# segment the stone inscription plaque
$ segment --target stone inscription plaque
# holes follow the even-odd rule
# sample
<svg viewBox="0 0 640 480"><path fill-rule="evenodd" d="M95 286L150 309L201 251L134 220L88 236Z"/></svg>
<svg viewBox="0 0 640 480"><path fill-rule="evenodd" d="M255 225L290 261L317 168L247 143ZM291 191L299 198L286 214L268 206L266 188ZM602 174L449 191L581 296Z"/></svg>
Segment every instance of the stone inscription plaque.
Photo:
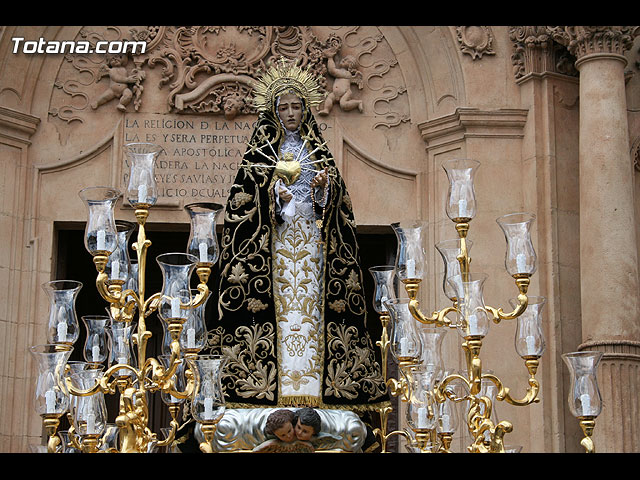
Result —
<svg viewBox="0 0 640 480"><path fill-rule="evenodd" d="M242 119L227 120L219 118L200 116L188 116L172 114L133 113L126 115L124 126L124 143L148 142L162 146L165 152L158 157L155 170L158 189L158 205L182 205L194 202L212 202L225 204L247 144L254 128L255 118L249 116ZM123 167L123 186L128 184L129 166L125 157Z"/></svg>

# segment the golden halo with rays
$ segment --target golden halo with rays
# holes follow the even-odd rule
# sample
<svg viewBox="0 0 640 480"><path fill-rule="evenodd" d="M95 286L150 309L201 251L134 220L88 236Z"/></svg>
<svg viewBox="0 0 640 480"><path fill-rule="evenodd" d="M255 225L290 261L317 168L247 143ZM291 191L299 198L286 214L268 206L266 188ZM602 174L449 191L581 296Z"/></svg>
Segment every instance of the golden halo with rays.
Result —
<svg viewBox="0 0 640 480"><path fill-rule="evenodd" d="M269 111L274 107L275 99L282 94L290 90L294 93L304 98L308 106L314 106L320 104L324 99L324 95L321 91L315 75L308 68L303 68L281 57L268 68L261 77L256 80L253 87L254 91L253 102L258 111Z"/></svg>

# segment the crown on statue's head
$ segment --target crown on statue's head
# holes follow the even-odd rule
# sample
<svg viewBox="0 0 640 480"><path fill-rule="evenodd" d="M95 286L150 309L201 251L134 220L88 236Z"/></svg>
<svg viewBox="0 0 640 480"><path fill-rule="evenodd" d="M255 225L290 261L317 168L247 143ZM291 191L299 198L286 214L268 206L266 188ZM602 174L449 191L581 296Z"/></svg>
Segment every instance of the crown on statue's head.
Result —
<svg viewBox="0 0 640 480"><path fill-rule="evenodd" d="M323 100L324 96L320 89L320 86L314 73L308 68L299 67L295 62L281 57L270 66L254 84L254 94L253 103L258 111L269 111L273 109L277 98L286 93L292 93L304 99L308 106L319 105Z"/></svg>

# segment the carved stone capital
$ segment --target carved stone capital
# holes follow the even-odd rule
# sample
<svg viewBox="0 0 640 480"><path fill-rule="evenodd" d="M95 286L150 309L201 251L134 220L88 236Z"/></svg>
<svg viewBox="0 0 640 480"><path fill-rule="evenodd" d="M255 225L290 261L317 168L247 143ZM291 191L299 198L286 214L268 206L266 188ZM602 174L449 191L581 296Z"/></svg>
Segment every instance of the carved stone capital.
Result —
<svg viewBox="0 0 640 480"><path fill-rule="evenodd" d="M514 47L514 52L511 57L515 78L519 79L530 74L540 74L551 72L571 76L577 76L577 71L574 66L575 58L567 51L566 47L556 42L548 26L511 26L509 30L510 39Z"/></svg>
<svg viewBox="0 0 640 480"><path fill-rule="evenodd" d="M632 48L634 39L640 34L640 27L636 26L554 26L547 27L554 40L561 44L566 46L570 53L575 56L578 60L588 55L599 54L605 54L622 55L628 50Z"/></svg>

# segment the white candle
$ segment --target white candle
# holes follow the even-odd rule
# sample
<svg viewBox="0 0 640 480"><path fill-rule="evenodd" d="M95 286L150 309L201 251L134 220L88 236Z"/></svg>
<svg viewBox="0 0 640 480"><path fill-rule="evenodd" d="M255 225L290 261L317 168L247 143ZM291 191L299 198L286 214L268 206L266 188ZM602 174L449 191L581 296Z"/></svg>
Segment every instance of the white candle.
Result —
<svg viewBox="0 0 640 480"><path fill-rule="evenodd" d="M209 420L213 419L213 399L209 397L208 397L204 399L204 418L205 420Z"/></svg>
<svg viewBox="0 0 640 480"><path fill-rule="evenodd" d="M418 410L418 420L417 424L418 428L427 428L427 409L424 407L420 407Z"/></svg>
<svg viewBox="0 0 640 480"><path fill-rule="evenodd" d="M138 203L144 204L147 203L147 186L144 184L140 184L138 187Z"/></svg>
<svg viewBox="0 0 640 480"><path fill-rule="evenodd" d="M516 261L517 273L525 273L527 272L527 268L526 255L521 253L516 255Z"/></svg>
<svg viewBox="0 0 640 480"><path fill-rule="evenodd" d="M128 364L128 360L127 357L122 356L118 356L120 357L117 357L117 364L121 364L124 365ZM123 376L127 375L127 370L125 369L119 369L118 374Z"/></svg>
<svg viewBox="0 0 640 480"><path fill-rule="evenodd" d="M465 218L469 216L467 209L467 203L466 199L460 199L458 202L458 210L459 208L458 216L461 218Z"/></svg>
<svg viewBox="0 0 640 480"><path fill-rule="evenodd" d="M580 394L580 399L582 406L582 411L583 415L589 415L591 412L591 400L589 395L587 394L582 394L581 396Z"/></svg>
<svg viewBox="0 0 640 480"><path fill-rule="evenodd" d="M400 354L403 356L408 354L408 339L406 338L401 338L400 341Z"/></svg>
<svg viewBox="0 0 640 480"><path fill-rule="evenodd" d="M94 362L98 362L100 357L100 349L99 345L93 345L91 350L92 352L92 361Z"/></svg>
<svg viewBox="0 0 640 480"><path fill-rule="evenodd" d="M55 391L52 389L50 389L46 391L45 395L46 413L55 413L55 409L56 397Z"/></svg>
<svg viewBox="0 0 640 480"><path fill-rule="evenodd" d="M415 278L416 273L415 272L415 260L413 259L408 259L407 261L406 268L406 272L407 278L411 279Z"/></svg>
<svg viewBox="0 0 640 480"><path fill-rule="evenodd" d="M527 351L528 354L534 354L536 350L535 341L535 337L531 335L528 335L525 340L526 341Z"/></svg>
<svg viewBox="0 0 640 480"><path fill-rule="evenodd" d="M195 348L195 329L191 328L190 327L187 331L187 348L191 349Z"/></svg>
<svg viewBox="0 0 640 480"><path fill-rule="evenodd" d="M206 242L203 242L199 243L199 254L200 262L204 263L208 261L208 247Z"/></svg>
<svg viewBox="0 0 640 480"><path fill-rule="evenodd" d="M468 334L471 335L477 335L479 334L478 321L476 314L472 314L468 316Z"/></svg>
<svg viewBox="0 0 640 480"><path fill-rule="evenodd" d="M96 433L96 417L94 413L90 411L87 415L86 430L86 434L91 435Z"/></svg>
<svg viewBox="0 0 640 480"><path fill-rule="evenodd" d="M120 274L119 262L118 261L114 261L112 264L112 273L111 278L114 279L118 279Z"/></svg>
<svg viewBox="0 0 640 480"><path fill-rule="evenodd" d="M387 311L387 306L386 308L385 302L389 299L385 296L382 296L381 301L381 306L382 310Z"/></svg>
<svg viewBox="0 0 640 480"><path fill-rule="evenodd" d="M65 341L67 336L67 325L65 321L64 321L57 323L57 333L58 341Z"/></svg>
<svg viewBox="0 0 640 480"><path fill-rule="evenodd" d="M179 318L180 316L180 299L178 298L172 298L171 301L171 318Z"/></svg>
<svg viewBox="0 0 640 480"><path fill-rule="evenodd" d="M98 230L97 233L97 245L96 249L100 251L104 251L106 247L106 232L103 230Z"/></svg>
<svg viewBox="0 0 640 480"><path fill-rule="evenodd" d="M441 420L441 428L443 432L449 432L451 431L451 427L450 416L447 414L442 414L440 418Z"/></svg>

